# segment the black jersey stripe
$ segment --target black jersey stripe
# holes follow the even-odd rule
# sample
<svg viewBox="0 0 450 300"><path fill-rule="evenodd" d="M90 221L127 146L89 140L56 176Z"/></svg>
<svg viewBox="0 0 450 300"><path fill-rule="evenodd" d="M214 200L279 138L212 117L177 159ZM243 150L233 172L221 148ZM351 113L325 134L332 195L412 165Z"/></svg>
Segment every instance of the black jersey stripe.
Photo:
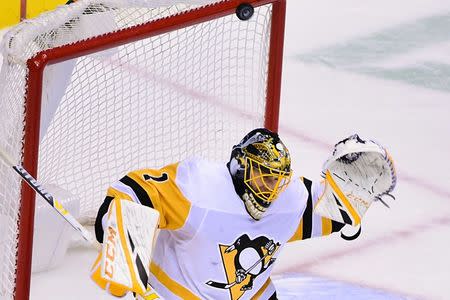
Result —
<svg viewBox="0 0 450 300"><path fill-rule="evenodd" d="M151 208L154 208L153 204L151 201L150 197L146 191L145 189L129 176L125 176L119 181L126 185L130 187L134 192L138 199L141 203L142 204Z"/></svg>
<svg viewBox="0 0 450 300"><path fill-rule="evenodd" d="M96 238L99 243L103 243L104 229L103 231L102 219L103 217L108 211L110 204L114 198L110 196L107 196L104 201L101 205L98 211L96 219L94 229L95 227L95 232Z"/></svg>
<svg viewBox="0 0 450 300"><path fill-rule="evenodd" d="M302 218L303 220L303 224L302 239L306 239L311 238L312 234L312 221L313 217L312 213L313 211L312 194L311 189L312 185L312 181L308 180L310 179L303 178L303 182L308 192L308 194L307 205L304 213Z"/></svg>
<svg viewBox="0 0 450 300"><path fill-rule="evenodd" d="M332 220L332 232L337 232L341 230L345 225L346 224L342 223Z"/></svg>
<svg viewBox="0 0 450 300"><path fill-rule="evenodd" d="M132 252L134 252L135 246L130 234L129 231L127 231L128 235L128 237L130 244Z"/></svg>

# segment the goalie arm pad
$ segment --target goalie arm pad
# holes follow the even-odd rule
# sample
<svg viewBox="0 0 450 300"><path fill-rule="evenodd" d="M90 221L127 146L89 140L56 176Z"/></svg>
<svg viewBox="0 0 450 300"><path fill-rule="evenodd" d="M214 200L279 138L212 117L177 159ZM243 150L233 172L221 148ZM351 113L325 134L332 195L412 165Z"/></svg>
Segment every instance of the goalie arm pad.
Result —
<svg viewBox="0 0 450 300"><path fill-rule="evenodd" d="M331 233L340 231L345 224L333 220L329 218L320 216L314 212L314 207L317 202L320 195L321 195L324 188L324 183L314 183L308 179L304 178L301 178L308 194L307 204L299 223L295 233L288 242L324 236L331 234Z"/></svg>

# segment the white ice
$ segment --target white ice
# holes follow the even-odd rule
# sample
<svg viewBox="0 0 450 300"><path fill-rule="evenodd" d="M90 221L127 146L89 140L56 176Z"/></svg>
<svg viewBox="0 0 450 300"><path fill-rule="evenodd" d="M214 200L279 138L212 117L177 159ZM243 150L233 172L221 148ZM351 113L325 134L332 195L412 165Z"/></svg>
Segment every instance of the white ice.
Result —
<svg viewBox="0 0 450 300"><path fill-rule="evenodd" d="M413 299L447 299L450 292L450 259L447 254L450 244L450 176L446 173L450 165L447 155L450 151L450 93L449 89L450 69L449 60L450 25L436 24L450 20L450 1L289 1L288 6L284 73L280 129L293 153L296 171L314 179L318 178L318 170L333 144L342 138L357 131L362 137L375 139L386 146L396 161L399 180L395 194L397 201L390 201L391 209L375 204L364 218L362 236L353 242L346 242L337 236L297 243L286 250L277 267L277 274L288 271L312 274L339 281L382 290ZM368 65L377 67L384 72L394 71L401 75L394 80L363 73ZM447 68L447 73L442 73L436 79L427 62L435 62ZM422 81L412 83L410 69L424 73ZM433 89L427 88L427 77L434 82ZM368 49L351 45L364 45L364 41L372 45ZM376 44L377 39L382 39L385 44ZM361 57L359 61L350 60L353 57ZM315 53L320 53L320 60L315 57ZM389 41L389 34L396 35ZM438 36L443 29L443 37ZM345 53L348 48L352 53Z"/></svg>
<svg viewBox="0 0 450 300"><path fill-rule="evenodd" d="M361 237L351 242L344 241L338 235L289 245L280 258L275 271L275 281L280 287L280 299L296 299L301 291L304 299L359 299L362 294L352 293L351 285L375 291L372 299L402 298L415 299L448 299L450 294L450 178L448 174L450 146L450 26L450 0L344 0L340 1L322 0L288 0L280 125L280 133L293 153L295 172L318 181L321 165L328 155L334 143L355 132L364 138L375 139L386 146L395 160L399 178L394 201L389 201L391 210L376 202L364 217ZM95 252L79 246L69 251L66 266L49 272L33 274L31 299L111 299L88 280L88 269L95 256ZM316 278L330 279L328 284Z"/></svg>

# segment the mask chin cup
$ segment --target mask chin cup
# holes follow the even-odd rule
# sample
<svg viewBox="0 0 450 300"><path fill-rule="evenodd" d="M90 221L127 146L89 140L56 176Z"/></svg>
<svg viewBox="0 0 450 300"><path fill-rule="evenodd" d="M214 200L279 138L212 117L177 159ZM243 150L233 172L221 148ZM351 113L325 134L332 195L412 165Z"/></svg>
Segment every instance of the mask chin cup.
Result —
<svg viewBox="0 0 450 300"><path fill-rule="evenodd" d="M244 202L245 206L248 213L252 218L256 220L260 220L263 216L267 209L267 207L264 207L257 203L256 199L254 198L253 194L249 193L244 193L242 199Z"/></svg>

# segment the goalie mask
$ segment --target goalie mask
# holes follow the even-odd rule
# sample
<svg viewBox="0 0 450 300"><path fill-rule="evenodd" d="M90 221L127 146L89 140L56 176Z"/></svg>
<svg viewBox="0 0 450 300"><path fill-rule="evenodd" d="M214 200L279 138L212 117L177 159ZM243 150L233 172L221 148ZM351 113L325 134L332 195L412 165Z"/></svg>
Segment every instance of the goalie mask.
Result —
<svg viewBox="0 0 450 300"><path fill-rule="evenodd" d="M291 174L291 159L287 148L281 141L277 134L263 128L253 130L249 133L241 140L239 144L233 147L230 160L227 165L236 191L243 201L247 211L253 219L258 220L261 218L271 204L287 186L290 180Z"/></svg>

